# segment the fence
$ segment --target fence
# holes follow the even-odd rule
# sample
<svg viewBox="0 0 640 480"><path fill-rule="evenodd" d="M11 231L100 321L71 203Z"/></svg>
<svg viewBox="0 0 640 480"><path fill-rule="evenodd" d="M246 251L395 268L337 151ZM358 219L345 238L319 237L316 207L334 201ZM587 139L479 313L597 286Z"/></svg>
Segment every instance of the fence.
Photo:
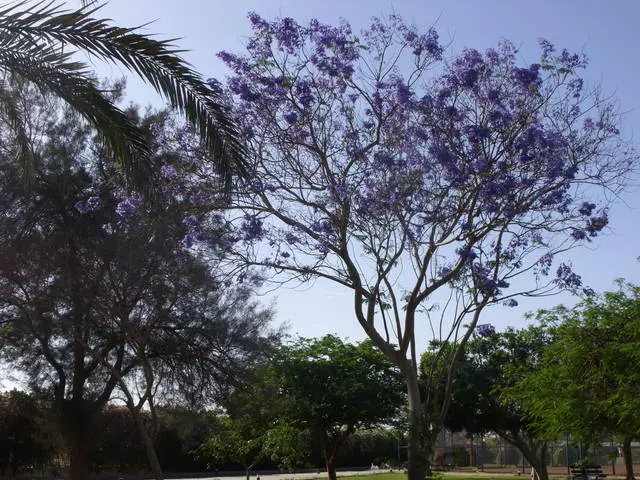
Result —
<svg viewBox="0 0 640 480"><path fill-rule="evenodd" d="M489 471L494 470L511 470L515 472L525 472L531 467L519 450L496 436L489 435L466 438L462 435L444 431L441 436L433 458L434 466L446 469L472 469ZM568 471L568 466L588 459L590 463L602 465L605 473L616 475L624 475L625 471L620 445L611 440L592 445L588 447L570 439L564 439L548 445L548 467L551 473L561 474ZM634 443L632 447L632 455L634 459L634 469L640 467L640 443Z"/></svg>

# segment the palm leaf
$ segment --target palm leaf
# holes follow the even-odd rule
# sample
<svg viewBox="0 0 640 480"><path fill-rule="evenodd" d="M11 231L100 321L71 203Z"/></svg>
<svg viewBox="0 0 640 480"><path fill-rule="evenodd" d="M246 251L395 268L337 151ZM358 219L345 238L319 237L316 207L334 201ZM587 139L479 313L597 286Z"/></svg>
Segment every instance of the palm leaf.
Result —
<svg viewBox="0 0 640 480"><path fill-rule="evenodd" d="M12 89L9 89L5 81L0 81L0 109L4 112L6 121L9 127L13 131L16 141L18 159L24 173L23 177L27 183L30 183L33 177L33 173L35 166L35 159L31 143L28 135L25 129L24 113Z"/></svg>
<svg viewBox="0 0 640 480"><path fill-rule="evenodd" d="M148 160L149 150L145 133L123 112L110 102L97 87L84 63L70 61L70 54L61 52L50 47L28 42L24 40L12 41L6 39L0 34L0 64L14 75L33 83L42 89L51 92L66 102L88 120L97 127L107 144L122 163L123 168L136 188L142 191L148 196L152 196L153 186L151 171Z"/></svg>
<svg viewBox="0 0 640 480"><path fill-rule="evenodd" d="M180 58L181 51L172 45L173 40L159 41L138 33L138 28L123 28L111 25L107 19L98 19L91 17L100 7L90 9L85 7L74 11L65 10L51 2L38 2L25 12L18 9L27 3L23 2L0 10L0 31L28 42L47 42L51 45L70 45L104 61L119 63L145 80L170 102L172 106L184 114L189 123L194 127L213 156L222 178L228 181L233 172L245 173L244 151L228 115L215 96L189 64Z"/></svg>

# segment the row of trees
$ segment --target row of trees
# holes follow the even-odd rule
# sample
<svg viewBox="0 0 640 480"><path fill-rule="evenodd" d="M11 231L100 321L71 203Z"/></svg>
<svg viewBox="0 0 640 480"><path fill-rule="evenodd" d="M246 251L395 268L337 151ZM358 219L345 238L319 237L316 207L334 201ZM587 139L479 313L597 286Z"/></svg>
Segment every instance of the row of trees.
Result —
<svg viewBox="0 0 640 480"><path fill-rule="evenodd" d="M134 471L149 468L144 461L144 432L153 429L154 452L160 460L160 468L175 471L199 471L242 468L248 473L259 466L287 468L317 466L319 457L324 458L331 478L336 479L336 460L340 457L367 465L374 459L387 461L394 456L394 433L375 432L372 428L398 420L403 398L399 376L386 359L367 342L356 345L345 344L335 337L328 336L318 340L301 340L295 344L280 347L266 365L256 366L244 379L245 383L224 399L217 410L207 411L156 407L153 411L137 412L128 407L106 406L87 419L91 433L85 444L86 459L94 470ZM14 470L24 466L49 467L54 456L62 456L67 451L58 413L47 398L14 391L1 398L0 427L7 448L0 459L0 468ZM357 449L371 450L364 459L357 456ZM139 418L145 427L140 429Z"/></svg>
<svg viewBox="0 0 640 480"><path fill-rule="evenodd" d="M445 428L470 435L494 433L518 449L533 467L539 480L547 480L548 445L566 434L590 446L614 436L620 441L628 480L634 478L630 442L640 437L640 420L637 414L638 383L634 373L640 366L637 344L640 339L640 288L620 282L620 290L586 301L570 311L562 307L537 313L538 325L499 333L485 327L466 344L454 375ZM334 479L337 458L354 460L354 447L367 449L366 443L378 442L359 463L396 457L389 447L395 437L404 437L407 427L399 372L368 341L355 345L346 344L332 335L316 340L304 339L272 350L268 360L252 366L235 390L222 400L218 409L209 413L175 409L153 411L161 419L155 430L154 443L164 469L179 470L243 469L247 472L267 466L290 469L317 465L319 449L330 477ZM43 463L59 448L60 436L35 399L18 391L4 396L1 426L7 449L0 462L4 469ZM94 416L88 457L95 467L120 470L145 468L139 463L144 441L130 409L110 406ZM421 385L429 385L434 371L440 372L439 382L445 384L449 370L428 364L439 361L438 351L455 347L448 344L435 346L421 357ZM146 426L153 424L152 412L142 413ZM376 434L370 429L385 425L387 433ZM358 437L354 445L353 434L364 431Z"/></svg>

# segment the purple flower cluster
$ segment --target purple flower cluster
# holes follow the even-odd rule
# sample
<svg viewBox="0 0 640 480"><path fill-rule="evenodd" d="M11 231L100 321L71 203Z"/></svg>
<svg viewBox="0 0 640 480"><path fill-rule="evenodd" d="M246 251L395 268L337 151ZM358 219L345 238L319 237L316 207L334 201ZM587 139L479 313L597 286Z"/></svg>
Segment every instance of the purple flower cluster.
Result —
<svg viewBox="0 0 640 480"><path fill-rule="evenodd" d="M161 174L164 179L171 179L177 176L177 172L176 168L172 165L163 165L161 168Z"/></svg>
<svg viewBox="0 0 640 480"><path fill-rule="evenodd" d="M85 201L79 201L75 203L74 207L79 213L83 215L96 210L101 207L101 202L100 198L95 196L91 196Z"/></svg>
<svg viewBox="0 0 640 480"><path fill-rule="evenodd" d="M609 222L605 211L585 199L577 185L586 178L600 178L600 168L615 169L600 152L617 142L616 118L603 104L590 107L579 72L587 64L583 56L556 50L549 41L540 40L540 62L521 66L515 46L506 41L484 52L467 48L449 62L442 61L442 47L433 28L423 34L396 15L373 20L369 28L357 37L346 22L333 27L314 20L303 26L289 17L268 21L256 14L249 14L253 32L245 54L219 53L232 72L223 94L233 98L235 117L257 176L244 185L239 203L252 212L234 225L236 242L260 242L269 252L270 266L303 258L320 258L340 250L337 238L358 242L364 254L376 252L382 259L392 258L393 248L434 249L433 258L447 269L429 268L439 279L456 269L454 281L495 300L509 287L510 279L520 270L544 276L553 273L558 231L582 241L600 233ZM574 289L580 279L561 264L555 285ZM513 307L517 302L510 298L504 303ZM264 214L274 213L273 224ZM584 119L588 110L594 119Z"/></svg>
<svg viewBox="0 0 640 480"><path fill-rule="evenodd" d="M582 281L581 277L574 272L570 266L562 262L557 269L555 282L562 288L574 290L582 286Z"/></svg>
<svg viewBox="0 0 640 480"><path fill-rule="evenodd" d="M476 329L476 333L481 337L486 338L491 336L495 334L495 328L493 325L489 324L480 324L482 325L478 325Z"/></svg>
<svg viewBox="0 0 640 480"><path fill-rule="evenodd" d="M264 237L265 231L262 220L258 217L246 215L241 225L241 230L243 234L243 240L247 242L251 242L255 241L260 240Z"/></svg>
<svg viewBox="0 0 640 480"><path fill-rule="evenodd" d="M119 216L124 217L129 217L135 215L139 208L144 205L143 199L139 196L136 195L126 198L117 204L116 212Z"/></svg>

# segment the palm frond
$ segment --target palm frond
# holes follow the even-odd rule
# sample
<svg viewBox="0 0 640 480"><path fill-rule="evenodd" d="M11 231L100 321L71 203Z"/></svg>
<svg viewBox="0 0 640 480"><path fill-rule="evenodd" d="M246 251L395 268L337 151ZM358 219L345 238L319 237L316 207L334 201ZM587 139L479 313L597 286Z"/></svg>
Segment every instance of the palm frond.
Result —
<svg viewBox="0 0 640 480"><path fill-rule="evenodd" d="M35 165L35 158L30 140L25 128L24 113L13 91L7 85L5 81L0 81L0 110L4 113L4 117L9 128L13 131L16 141L18 161L24 171L23 178L28 185L31 182Z"/></svg>
<svg viewBox="0 0 640 480"><path fill-rule="evenodd" d="M228 114L198 73L178 55L182 52L171 43L175 40L156 40L140 33L138 28L124 28L111 25L107 19L98 19L91 16L101 7L91 8L84 7L73 11L66 10L50 0L33 4L26 12L19 9L30 2L23 2L0 10L0 30L28 41L45 41L52 45L69 45L104 61L118 63L141 77L170 102L172 106L182 113L199 134L213 156L221 176L227 180L232 173L246 173L243 148Z"/></svg>
<svg viewBox="0 0 640 480"><path fill-rule="evenodd" d="M83 63L71 61L69 53L63 53L50 47L22 40L16 41L6 40L0 32L0 63L4 68L44 90L51 92L66 102L95 126L119 160L135 187L150 196L153 190L151 170L148 163L149 151L145 133L123 112L119 109L100 91Z"/></svg>

